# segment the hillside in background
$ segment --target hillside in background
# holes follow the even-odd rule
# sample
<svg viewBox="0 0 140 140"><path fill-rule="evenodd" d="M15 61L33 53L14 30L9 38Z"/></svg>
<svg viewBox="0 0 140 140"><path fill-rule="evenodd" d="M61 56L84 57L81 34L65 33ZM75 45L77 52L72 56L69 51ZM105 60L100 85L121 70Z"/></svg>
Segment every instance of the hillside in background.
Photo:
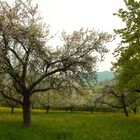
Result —
<svg viewBox="0 0 140 140"><path fill-rule="evenodd" d="M97 72L97 80L100 81L110 80L114 78L114 76L113 72L109 71L103 71L101 72Z"/></svg>

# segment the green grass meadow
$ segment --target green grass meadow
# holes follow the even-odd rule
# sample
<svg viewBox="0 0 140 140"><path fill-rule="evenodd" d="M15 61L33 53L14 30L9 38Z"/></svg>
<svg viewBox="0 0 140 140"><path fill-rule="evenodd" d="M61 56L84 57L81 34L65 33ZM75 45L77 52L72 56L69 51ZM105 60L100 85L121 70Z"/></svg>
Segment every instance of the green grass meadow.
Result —
<svg viewBox="0 0 140 140"><path fill-rule="evenodd" d="M17 109L14 114L10 114L10 109L6 108L0 108L0 140L140 140L140 114L135 115L131 114L127 119L124 115L125 114L113 113L95 113L91 114L87 112L73 112L75 113L56 111L52 111L48 114L47 115L44 111L38 110L33 111L32 116L32 125L30 128L26 128L22 127L22 115L21 111Z"/></svg>

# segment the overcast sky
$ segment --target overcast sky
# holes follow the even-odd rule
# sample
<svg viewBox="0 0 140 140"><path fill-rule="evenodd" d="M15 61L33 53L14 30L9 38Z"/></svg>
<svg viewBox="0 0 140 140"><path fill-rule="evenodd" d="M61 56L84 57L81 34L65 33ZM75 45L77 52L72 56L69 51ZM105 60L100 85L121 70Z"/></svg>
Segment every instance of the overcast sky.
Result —
<svg viewBox="0 0 140 140"><path fill-rule="evenodd" d="M51 25L50 26L52 34L58 33L64 30L68 33L70 33L74 31L74 30L78 30L83 27L86 28L94 28L97 30L113 33L113 29L117 29L122 27L122 25L123 25L121 21L117 16L113 16L113 13L118 11L120 7L121 8L125 7L123 0L35 0L39 5L40 12L41 14L44 18L46 23ZM105 61L103 62L98 63L99 71L110 70L111 66L111 61L115 60L112 54L112 53L115 47L116 48L119 41L117 40L107 45L109 46L106 47L110 50L110 53L106 54L105 57ZM6 0L9 1L14 1L12 0Z"/></svg>
<svg viewBox="0 0 140 140"><path fill-rule="evenodd" d="M41 14L45 17L45 21L50 25L52 33L62 32L60 31L64 30L69 33L70 33L75 30L78 30L83 27L86 28L94 28L98 30L105 31L110 32L108 33L113 33L113 29L122 27L122 23L121 21L118 17L114 16L113 17L113 13L118 11L119 8L123 8L125 7L123 1L124 0L35 0L39 3L39 7L41 11ZM117 42L119 41L115 41L112 43L108 44L107 48L111 51L107 54L105 56L105 61L103 62L98 63L99 71L110 70L111 65L111 61L114 61L113 55L111 55L115 47L117 47Z"/></svg>
<svg viewBox="0 0 140 140"><path fill-rule="evenodd" d="M121 25L121 24L120 20L116 17L112 15L113 13L118 11L119 8L124 7L124 5L123 0L36 0L39 4L40 8L43 12L43 14L45 17L47 21L47 23L49 23L54 31L60 31L63 29L67 30L68 31L72 31L78 29L82 27L94 27L94 28L102 30L111 32L113 28L115 28Z"/></svg>

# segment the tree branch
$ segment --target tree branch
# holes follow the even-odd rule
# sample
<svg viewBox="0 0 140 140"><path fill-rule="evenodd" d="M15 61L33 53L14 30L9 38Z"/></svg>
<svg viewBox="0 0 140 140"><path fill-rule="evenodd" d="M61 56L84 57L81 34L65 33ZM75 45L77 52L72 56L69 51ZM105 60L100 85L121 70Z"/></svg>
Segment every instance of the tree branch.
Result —
<svg viewBox="0 0 140 140"><path fill-rule="evenodd" d="M52 71L43 75L30 86L29 91L32 91L36 85L37 85L44 79L49 76L61 71L63 71L67 69L66 67L62 67L64 68L59 68Z"/></svg>
<svg viewBox="0 0 140 140"><path fill-rule="evenodd" d="M15 52L12 48L8 47L10 51L14 54L19 61L23 64L23 62L21 58L20 58L16 52L16 50Z"/></svg>
<svg viewBox="0 0 140 140"><path fill-rule="evenodd" d="M140 92L140 90L139 89L135 89L136 92Z"/></svg>
<svg viewBox="0 0 140 140"><path fill-rule="evenodd" d="M0 92L3 96L5 98L13 101L17 103L23 104L23 102L17 99L11 97L3 93L5 92L1 91Z"/></svg>
<svg viewBox="0 0 140 140"><path fill-rule="evenodd" d="M120 109L124 107L121 106L113 105L107 102L104 101L100 103L111 106L112 108L116 108Z"/></svg>

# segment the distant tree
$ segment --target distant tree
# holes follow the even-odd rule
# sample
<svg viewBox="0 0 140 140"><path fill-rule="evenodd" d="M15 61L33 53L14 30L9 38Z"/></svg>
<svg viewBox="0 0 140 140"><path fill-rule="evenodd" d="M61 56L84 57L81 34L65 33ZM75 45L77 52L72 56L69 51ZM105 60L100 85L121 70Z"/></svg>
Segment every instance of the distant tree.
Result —
<svg viewBox="0 0 140 140"><path fill-rule="evenodd" d="M130 90L128 95L127 95L129 107L129 110L132 110L134 113L135 114L138 112L140 104L140 94L139 94L135 91L134 90Z"/></svg>
<svg viewBox="0 0 140 140"><path fill-rule="evenodd" d="M55 109L66 109L67 111L70 110L72 112L74 108L74 106L78 106L80 103L81 98L80 97L80 93L82 92L81 90L83 89L81 85L77 84L75 80L75 84L72 79L70 80L69 78L64 80L62 84L57 88L53 90L47 91L47 95L45 92L43 93L33 95L32 100L34 102L41 105L46 111L46 113L49 113L49 110L50 108Z"/></svg>
<svg viewBox="0 0 140 140"><path fill-rule="evenodd" d="M14 108L17 107L18 103L16 103L10 100L6 100L7 105L11 108L11 112L13 115L14 111Z"/></svg>
<svg viewBox="0 0 140 140"><path fill-rule="evenodd" d="M86 77L92 73L96 71L96 63L99 58L98 55L102 58L104 54L108 51L103 45L109 41L110 41L111 37L109 34L101 32L97 32L94 30L84 30L74 31L71 35L67 35L64 31L62 34L62 46L54 47L48 45L49 39L50 39L48 26L44 25L42 21L37 12L38 6L36 5L32 5L31 1L29 0L23 2L22 0L16 0L12 6L5 2L0 1L0 67L0 71L7 74L10 78L15 89L17 93L21 95L23 99L22 101L23 113L23 125L27 127L31 125L31 115L30 111L31 97L34 93L42 92L57 88L63 79L67 78L76 80L84 83Z"/></svg>
<svg viewBox="0 0 140 140"><path fill-rule="evenodd" d="M102 90L102 91L104 95L104 100L102 100L103 105L104 104L108 104L107 105L113 108L122 109L124 110L125 116L129 117L127 116L129 116L128 111L127 109L129 105L128 102L128 92L124 91L126 90L119 89L116 83L116 81L112 80L111 81L105 84L104 85L104 86Z"/></svg>
<svg viewBox="0 0 140 140"><path fill-rule="evenodd" d="M128 114L128 110L132 109L135 114L137 110L138 105L139 107L139 102L140 96L138 93L133 90L128 89L124 88L120 88L118 85L118 80L114 79L114 80L109 81L106 83L104 85L102 89L102 93L104 94L104 98L102 102L104 104L106 104L113 108L119 109L123 109L126 116L130 115Z"/></svg>
<svg viewBox="0 0 140 140"><path fill-rule="evenodd" d="M32 97L32 100L31 100L34 105L36 106L37 103L38 107L40 107L44 109L45 109L47 114L49 113L50 107L53 107L54 105L54 101L55 103L58 97L58 95L56 95L57 93L52 91L48 91L47 94L45 92L43 93L34 94Z"/></svg>
<svg viewBox="0 0 140 140"><path fill-rule="evenodd" d="M97 83L99 84L93 85L89 91L89 93L87 97L86 98L85 104L87 105L91 114L94 113L92 112L97 110L97 108L101 108L103 99L104 99L105 94L102 93L102 87L103 89L102 85L103 86L101 83Z"/></svg>
<svg viewBox="0 0 140 140"><path fill-rule="evenodd" d="M1 99L2 97L6 105L7 104L11 109L11 113L14 113L14 108L21 105L22 101L21 102L22 96L18 94L17 94L14 88L10 86L11 87L6 86L5 85L3 89L2 87L0 91Z"/></svg>
<svg viewBox="0 0 140 140"><path fill-rule="evenodd" d="M115 50L114 54L118 61L113 64L113 70L115 71L117 78L119 81L119 86L122 88L128 88L137 92L140 92L140 60L139 62L140 58L140 2L135 0L124 0L126 5L126 10L120 9L116 15L120 17L125 24L125 26L124 28L115 30L116 34L120 36L122 40L120 44L116 50Z"/></svg>
<svg viewBox="0 0 140 140"><path fill-rule="evenodd" d="M0 85L0 97L4 100L2 101L6 103L4 104L7 104L10 108L11 106L11 113L14 113L14 108L18 106L19 104L20 106L22 102L21 99L22 101L22 96L16 92L16 91L8 77L5 78L3 75L3 80L1 80Z"/></svg>

